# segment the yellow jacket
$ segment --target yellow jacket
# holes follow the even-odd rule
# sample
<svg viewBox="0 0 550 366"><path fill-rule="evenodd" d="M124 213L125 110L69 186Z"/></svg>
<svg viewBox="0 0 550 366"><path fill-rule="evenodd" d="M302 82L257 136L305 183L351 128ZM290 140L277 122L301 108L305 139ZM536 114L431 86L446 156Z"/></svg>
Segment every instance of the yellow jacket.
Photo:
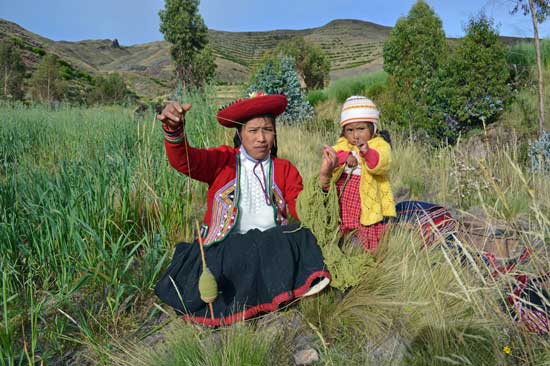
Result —
<svg viewBox="0 0 550 366"><path fill-rule="evenodd" d="M379 160L377 165L372 170L368 167L364 159L358 159L361 166L360 197L361 201L361 210L360 223L365 226L374 224L382 221L384 217L396 217L395 203L389 180L389 173L391 162L391 147L382 137L375 137L368 141L369 149L373 149L377 151L379 155ZM346 138L341 137L333 148L337 151L355 151L359 153L358 147L349 143ZM336 183L344 170L345 164L335 169L333 173L333 178Z"/></svg>

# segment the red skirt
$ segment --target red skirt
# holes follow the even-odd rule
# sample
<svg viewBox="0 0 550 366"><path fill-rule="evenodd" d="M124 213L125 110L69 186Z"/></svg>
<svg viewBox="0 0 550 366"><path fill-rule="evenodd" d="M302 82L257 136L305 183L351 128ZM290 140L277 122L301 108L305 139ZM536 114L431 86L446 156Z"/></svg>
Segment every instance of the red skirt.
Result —
<svg viewBox="0 0 550 366"><path fill-rule="evenodd" d="M347 234L355 230L355 235L361 242L365 250L373 252L376 250L380 238L386 228L386 224L381 222L366 226L360 223L361 208L360 191L360 175L350 175L343 173L336 185L339 196L341 225L340 228L343 234Z"/></svg>

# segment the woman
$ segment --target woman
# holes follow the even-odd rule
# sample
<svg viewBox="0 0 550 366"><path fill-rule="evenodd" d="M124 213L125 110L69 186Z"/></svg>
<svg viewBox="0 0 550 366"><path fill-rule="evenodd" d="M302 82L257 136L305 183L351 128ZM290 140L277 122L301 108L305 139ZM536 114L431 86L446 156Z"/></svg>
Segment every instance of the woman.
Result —
<svg viewBox="0 0 550 366"><path fill-rule="evenodd" d="M170 163L175 169L192 178L208 184L207 206L202 233L207 265L215 277L219 292L213 304L213 318L198 292L198 280L202 270L198 244L181 243L177 245L172 262L156 286L156 293L164 301L189 320L211 326L225 325L251 317L261 312L276 310L280 304L301 296L305 296L318 292L328 284L330 277L324 266L322 255L312 234L296 225L287 226L288 212L297 219L295 208L296 199L302 188L302 179L296 168L289 161L276 157L276 134L275 117L284 112L288 101L285 96L258 94L248 99L238 100L217 113L218 122L228 128L236 128L235 147L223 146L206 149L193 148L187 141L184 129L185 115L191 106L170 103L157 118L164 124L166 152Z"/></svg>

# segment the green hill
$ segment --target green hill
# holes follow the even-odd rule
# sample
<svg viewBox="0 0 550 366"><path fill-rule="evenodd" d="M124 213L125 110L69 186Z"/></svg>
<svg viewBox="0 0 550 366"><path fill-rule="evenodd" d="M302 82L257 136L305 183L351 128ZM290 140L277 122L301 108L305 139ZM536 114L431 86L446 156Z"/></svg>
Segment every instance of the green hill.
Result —
<svg viewBox="0 0 550 366"><path fill-rule="evenodd" d="M382 64L382 44L389 34L391 28L367 22L355 20L335 20L321 27L302 30L277 30L265 32L229 32L209 30L210 43L216 56L218 80L225 83L239 83L246 80L249 68L261 55L265 50L274 48L282 40L301 35L308 41L316 43L328 54L332 64L331 77L336 78L340 75L358 73L369 67L379 69ZM121 73L138 94L151 96L167 92L172 86L173 68L169 53L169 43L160 41L130 46L120 46L116 40L86 40L77 42L53 41L31 32L12 22L0 19L0 39L9 38L16 40L23 52L26 65L32 70L38 62L42 52L53 52L77 69L93 74L116 71Z"/></svg>
<svg viewBox="0 0 550 366"><path fill-rule="evenodd" d="M236 84L246 80L250 66L259 58L264 51L276 47L280 41L296 36L302 36L308 41L318 44L329 56L331 63L331 80L352 76L368 71L381 70L383 63L382 52L384 43L392 28L358 20L334 20L321 27L299 30L277 30L262 32L230 32L209 30L210 43L216 56L217 78L222 83ZM173 67L169 52L169 45L165 40L129 46L120 46L117 40L86 40L77 42L53 41L31 32L10 21L0 19L0 39L10 38L16 41L23 53L24 61L31 71L35 68L42 55L47 52L53 52L62 58L68 66L74 68L76 75L80 72L96 75L102 73L117 72L121 73L133 91L142 96L156 96L168 93L173 86ZM505 42L512 43L522 39L502 37ZM82 78L82 88L87 78Z"/></svg>
<svg viewBox="0 0 550 366"><path fill-rule="evenodd" d="M391 28L382 26L372 23L356 20L335 20L321 27L302 30L277 30L266 32L224 32L212 30L209 33L211 43L218 57L242 65L248 66L260 57L264 51L276 47L280 41L297 36L302 36L308 41L319 45L329 56L332 66L332 71L352 68L372 63L376 61L381 61L383 43L388 36Z"/></svg>

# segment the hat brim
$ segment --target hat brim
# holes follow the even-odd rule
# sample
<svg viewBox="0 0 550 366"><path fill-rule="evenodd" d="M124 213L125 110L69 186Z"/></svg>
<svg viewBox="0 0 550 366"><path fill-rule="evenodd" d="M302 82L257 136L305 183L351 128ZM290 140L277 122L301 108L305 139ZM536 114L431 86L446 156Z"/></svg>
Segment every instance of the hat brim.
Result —
<svg viewBox="0 0 550 366"><path fill-rule="evenodd" d="M340 122L340 126L343 127L351 123L360 122L371 122L375 124L379 124L379 120L375 118L361 117L357 117L355 118L349 118L345 120Z"/></svg>
<svg viewBox="0 0 550 366"><path fill-rule="evenodd" d="M288 103L287 98L283 95L276 94L278 95L271 95L259 96L247 99L239 100L220 110L217 114L217 119L220 124L227 128L237 127L245 123L251 119L258 116L269 114L277 116L284 112Z"/></svg>

